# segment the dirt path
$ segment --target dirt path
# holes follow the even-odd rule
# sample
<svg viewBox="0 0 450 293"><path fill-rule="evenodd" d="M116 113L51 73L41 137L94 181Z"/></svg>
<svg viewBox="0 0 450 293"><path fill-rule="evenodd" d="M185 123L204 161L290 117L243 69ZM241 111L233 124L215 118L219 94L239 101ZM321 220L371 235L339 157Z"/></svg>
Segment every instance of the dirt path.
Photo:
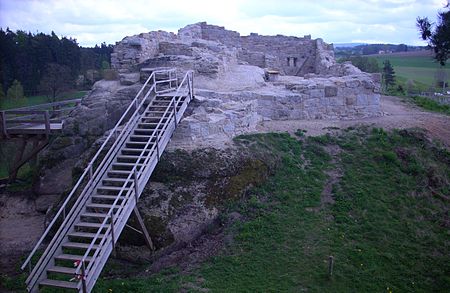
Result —
<svg viewBox="0 0 450 293"><path fill-rule="evenodd" d="M27 252L31 250L41 235L44 229L44 223L45 215L36 211L36 206L34 201L29 199L31 195L21 194L17 195L5 194L0 194L0 273L17 273L18 260Z"/></svg>
<svg viewBox="0 0 450 293"><path fill-rule="evenodd" d="M382 110L385 114L384 116L371 118L348 120L300 120L278 121L267 121L263 123L258 130L263 132L274 131L278 132L285 131L292 133L299 129L307 130L307 135L314 136L324 134L328 132L327 128L334 127L341 128L347 128L351 126L364 125L371 125L388 129L400 128L398 129L418 127L426 129L431 138L440 140L446 147L450 148L450 116L426 111L415 106L402 101L400 98L391 96L382 96L381 103Z"/></svg>

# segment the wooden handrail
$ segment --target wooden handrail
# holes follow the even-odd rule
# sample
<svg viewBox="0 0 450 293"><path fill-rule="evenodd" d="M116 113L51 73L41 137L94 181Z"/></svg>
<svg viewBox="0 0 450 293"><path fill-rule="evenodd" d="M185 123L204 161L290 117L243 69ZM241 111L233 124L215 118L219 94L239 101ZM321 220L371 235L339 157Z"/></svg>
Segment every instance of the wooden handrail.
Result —
<svg viewBox="0 0 450 293"><path fill-rule="evenodd" d="M136 102L150 81L155 78L155 74L163 73L170 70L175 72L175 69L170 69L168 70L159 70L152 72L152 73L144 84L141 89L132 101L101 146L88 165L70 193L45 231L21 267L22 271L29 264L33 256L44 240L53 226L66 209L67 206L71 198L82 184L83 180L86 178L88 173L92 172L92 167L94 166L97 159L108 144L112 138L112 134L118 132L120 137L126 131L134 117L139 114L139 108L135 109L125 126L126 127L120 128L125 119L131 112ZM92 185L94 179L98 173L102 164L100 164L96 169L95 173L89 179L83 190L74 204L68 216L64 220L57 232L38 263L38 265L45 255L48 254L48 250L57 237L61 232L61 228L65 226L73 214L72 212L83 202L87 199L88 192L86 192ZM152 85L148 92L139 104L140 107L152 91L154 91L155 85ZM113 149L117 146L118 139L115 139L113 145L108 152L110 154ZM89 166L91 166L91 170L89 170ZM105 162L105 157L102 162ZM35 269L38 268L36 264Z"/></svg>
<svg viewBox="0 0 450 293"><path fill-rule="evenodd" d="M139 170L136 169L137 165L134 165L127 178L123 184L101 225L96 234L92 239L89 246L80 262L80 264L77 268L75 274L78 274L81 269L81 263L85 262L87 257L89 256L94 245L97 241L101 231L106 235L109 233L113 233L114 224L110 225L105 231L103 230L108 221L116 208L118 214L122 213L125 204L129 202L129 198L131 197L135 198L135 204L137 204L137 199L141 192L139 186L144 186L134 180L134 174L138 174L137 177L139 178L141 174L145 172L145 170L149 163L150 159L154 157L155 153L155 148L159 147L155 143L148 151L148 147L151 142L155 134L159 136L160 131L154 131L148 140L136 162L140 162L146 150L149 152L146 157ZM164 123L162 130L166 130L171 121L172 117L176 119L176 114L170 111L171 107L177 108L178 106L179 99L182 95L175 95L166 109L162 117L166 117L167 113L169 115ZM185 82L187 79L187 84L188 94L191 100L193 95L190 86L190 82L192 73L190 70L185 76L179 87L177 89L176 93L179 93ZM98 248L91 257L94 261L89 262L86 271L89 272L95 261L96 257L100 250ZM103 237L98 244L101 247L107 239L107 237ZM120 198L122 198L122 200L118 210L117 208L117 203ZM160 119L155 129L158 129L161 124L162 119ZM123 196L124 189L127 188L128 192ZM166 131L161 131L165 135L169 135ZM116 215L115 219L120 219L121 217ZM133 191L136 193L132 196ZM175 125L177 122L175 119Z"/></svg>
<svg viewBox="0 0 450 293"><path fill-rule="evenodd" d="M167 118L163 123L161 118L154 131L147 142L137 161L144 160L139 169L135 165L126 179L108 213L97 232L76 269L76 275L83 269L83 275L88 279L82 284L90 290L95 282L95 277L99 272L92 270L106 261L104 256L98 257L104 246L115 240L110 237L117 228L119 233L125 225L124 218L129 216L137 201L156 164L155 156L159 158L160 154L158 150L159 145L154 144L150 147L153 138L160 138L163 149L167 144L173 132L174 128L181 118L182 114L193 96L192 77L194 72L188 71L179 86L177 81L176 93L172 98L162 117ZM143 98L141 96L150 81L156 81L155 74L169 74L169 80L174 69L154 71L111 131L88 165L50 224L45 231L21 268L24 269L29 263L31 266L31 259L61 215L64 215L70 201L80 188L84 187L71 208L68 216L63 219L62 223L41 257L27 280L28 288L34 288L42 271L46 267L51 256L64 239L64 235L76 219L82 208L88 200L90 195L105 172L135 127L141 117L140 110L146 100L153 91L156 95L156 84L152 83ZM95 243L101 248L95 250L91 261L84 267L87 256L91 253ZM112 144L98 166L94 166L104 148ZM109 237L104 237L97 243L100 233L104 233ZM180 104L181 97L186 95L186 89L189 96ZM119 197L125 194L125 198L118 204ZM113 219L114 222L107 226L108 219ZM112 217L115 208L117 213ZM104 252L109 255L111 250ZM168 81L170 87L173 82ZM147 110L152 103L148 103ZM176 111L172 113L172 107ZM126 118L127 122L122 126ZM112 249L109 245L106 249ZM83 185L86 180L87 184Z"/></svg>

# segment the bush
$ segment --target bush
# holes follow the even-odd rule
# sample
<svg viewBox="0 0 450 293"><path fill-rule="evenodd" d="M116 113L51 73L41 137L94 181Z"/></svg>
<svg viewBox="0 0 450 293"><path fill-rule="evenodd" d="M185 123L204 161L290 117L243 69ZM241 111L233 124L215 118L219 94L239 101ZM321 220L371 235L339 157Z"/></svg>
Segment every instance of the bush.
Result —
<svg viewBox="0 0 450 293"><path fill-rule="evenodd" d="M20 82L16 80L14 80L10 88L8 89L7 94L7 98L10 99L20 99L24 98L24 93L23 88Z"/></svg>

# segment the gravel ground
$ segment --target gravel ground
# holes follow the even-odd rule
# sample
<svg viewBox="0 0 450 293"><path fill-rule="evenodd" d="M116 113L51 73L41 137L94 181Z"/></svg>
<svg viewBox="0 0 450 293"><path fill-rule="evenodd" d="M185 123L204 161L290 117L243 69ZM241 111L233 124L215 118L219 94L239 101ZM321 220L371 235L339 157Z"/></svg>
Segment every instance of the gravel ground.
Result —
<svg viewBox="0 0 450 293"><path fill-rule="evenodd" d="M307 131L306 135L313 136L321 135L330 131L330 128L337 128L344 129L351 126L366 125L370 125L387 129L399 129L419 127L426 130L431 138L440 140L447 148L450 148L450 116L433 112L429 112L404 101L400 97L387 96L383 96L381 100L381 105L384 116L378 117L349 120L298 120L276 121L266 121L259 127L258 131L263 132L286 132L293 133L298 129L302 129Z"/></svg>

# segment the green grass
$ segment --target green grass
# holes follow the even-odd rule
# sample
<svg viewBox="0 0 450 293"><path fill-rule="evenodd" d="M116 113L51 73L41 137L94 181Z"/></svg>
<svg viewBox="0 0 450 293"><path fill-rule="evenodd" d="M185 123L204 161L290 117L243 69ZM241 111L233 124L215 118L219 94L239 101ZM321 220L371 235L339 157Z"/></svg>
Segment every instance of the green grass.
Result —
<svg viewBox="0 0 450 293"><path fill-rule="evenodd" d="M394 68L397 77L402 78L406 81L408 80L412 80L419 84L423 84L425 86L421 86L421 90L427 90L431 86L435 86L436 81L435 78L436 71L440 68L440 65L429 56L402 56L383 55L374 57L378 62L381 68L383 67L383 63L385 60L389 60ZM445 69L450 77L450 68L448 64Z"/></svg>
<svg viewBox="0 0 450 293"><path fill-rule="evenodd" d="M450 115L450 105L446 105L440 104L437 102L428 98L419 96L412 96L411 99L415 104L424 109L445 114Z"/></svg>
<svg viewBox="0 0 450 293"><path fill-rule="evenodd" d="M26 97L22 99L8 99L6 98L0 101L0 110L4 110L23 107L32 106L42 104L49 103L47 96L32 96L30 97ZM57 100L59 101L81 98L88 92L86 91L80 91L76 92L72 92L64 94Z"/></svg>
<svg viewBox="0 0 450 293"><path fill-rule="evenodd" d="M207 289L214 292L450 292L450 220L448 216L449 203L445 199L450 193L450 153L429 143L420 130L386 132L381 129L358 128L345 130L342 135L292 138L287 134L262 134L242 136L236 139L238 143L279 158L280 166L265 184L249 191L249 198L243 202L230 205L227 211L239 211L247 220L227 228L227 233L234 234L234 241L214 257L189 273L170 270L148 277L107 280L100 278L93 292L166 292L179 292L182 288L192 293ZM332 187L335 204L321 204L322 190L333 171L340 175ZM328 276L328 256L335 258L334 275ZM326 149L341 150L334 158L330 156Z"/></svg>

